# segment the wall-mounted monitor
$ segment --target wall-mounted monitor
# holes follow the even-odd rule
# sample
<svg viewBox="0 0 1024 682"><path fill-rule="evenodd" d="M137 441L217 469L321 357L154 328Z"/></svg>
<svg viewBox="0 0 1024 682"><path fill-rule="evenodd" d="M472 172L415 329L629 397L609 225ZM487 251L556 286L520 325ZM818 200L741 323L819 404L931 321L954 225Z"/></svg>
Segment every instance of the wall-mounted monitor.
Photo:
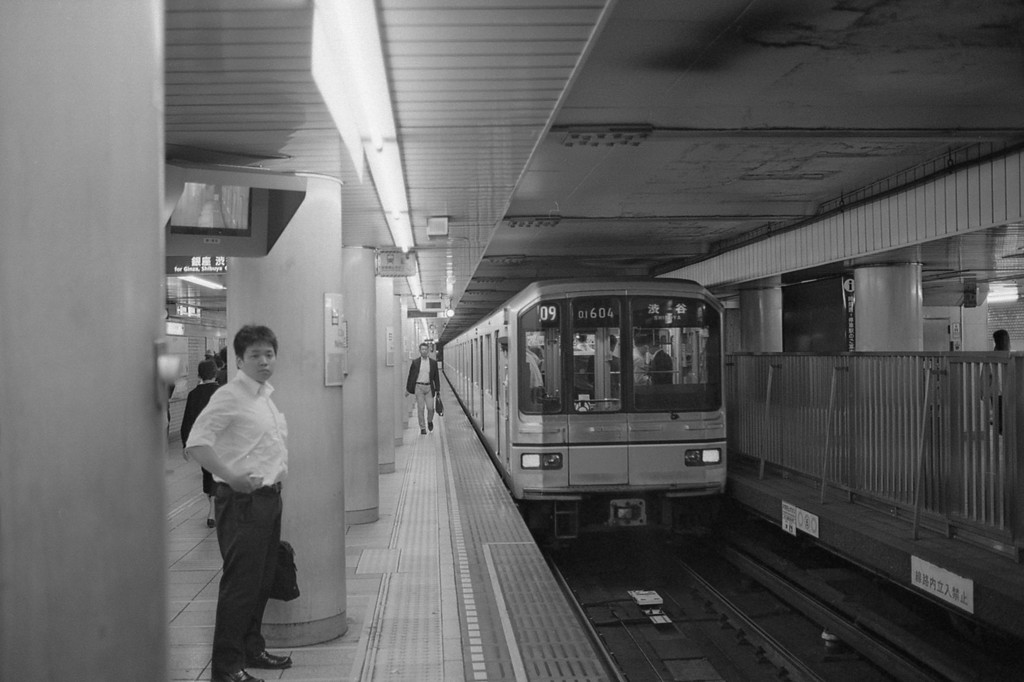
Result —
<svg viewBox="0 0 1024 682"><path fill-rule="evenodd" d="M172 234L192 234L230 236L251 236L252 230L251 224L250 187L192 182L185 182L182 194L174 208L170 220L170 230Z"/></svg>
<svg viewBox="0 0 1024 682"><path fill-rule="evenodd" d="M258 257L268 254L305 198L306 183L304 178L263 172L174 166L166 166L167 186L165 211L170 210L165 228L167 256L186 256L200 254Z"/></svg>

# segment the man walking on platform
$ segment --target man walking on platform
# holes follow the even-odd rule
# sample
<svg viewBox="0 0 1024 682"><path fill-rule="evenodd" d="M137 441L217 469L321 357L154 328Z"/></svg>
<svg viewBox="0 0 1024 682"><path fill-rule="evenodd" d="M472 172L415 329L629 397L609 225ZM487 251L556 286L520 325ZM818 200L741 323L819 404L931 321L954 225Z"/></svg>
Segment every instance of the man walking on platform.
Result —
<svg viewBox="0 0 1024 682"><path fill-rule="evenodd" d="M291 657L268 654L261 631L262 621L276 570L282 511L281 486L288 472L287 423L270 398L273 388L268 381L274 370L278 347L275 333L264 326L245 326L236 333L233 344L239 371L235 378L215 392L193 426L185 452L213 474L216 485L216 529L223 565L217 607L212 656L212 682L264 682L248 674L244 667L282 669L292 666Z"/></svg>
<svg viewBox="0 0 1024 682"><path fill-rule="evenodd" d="M435 410L434 397L440 389L438 365L437 361L429 357L429 344L421 343L419 347L420 357L412 361L406 385L407 394L416 396L418 421L421 434L426 434L428 429L433 430L433 419Z"/></svg>

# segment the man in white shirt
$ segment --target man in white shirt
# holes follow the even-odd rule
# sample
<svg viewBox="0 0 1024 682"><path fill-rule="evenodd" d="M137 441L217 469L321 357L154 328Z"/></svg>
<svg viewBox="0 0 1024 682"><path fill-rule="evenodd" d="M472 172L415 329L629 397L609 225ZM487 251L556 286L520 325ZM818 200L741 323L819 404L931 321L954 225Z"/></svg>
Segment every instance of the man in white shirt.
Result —
<svg viewBox="0 0 1024 682"><path fill-rule="evenodd" d="M276 568L281 529L281 488L288 471L287 423L270 398L273 388L268 382L277 358L277 338L266 326L245 326L236 334L233 344L239 371L234 378L215 392L193 426L186 445L186 454L212 473L216 483L216 531L223 561L213 641L212 682L264 682L246 673L245 667L279 669L291 667L291 657L268 654L260 629Z"/></svg>

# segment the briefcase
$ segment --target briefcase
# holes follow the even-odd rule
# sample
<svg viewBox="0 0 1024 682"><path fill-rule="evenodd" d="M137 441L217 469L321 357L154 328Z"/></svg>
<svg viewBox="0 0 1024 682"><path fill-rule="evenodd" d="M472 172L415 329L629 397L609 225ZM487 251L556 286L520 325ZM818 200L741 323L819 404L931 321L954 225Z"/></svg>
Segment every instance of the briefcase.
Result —
<svg viewBox="0 0 1024 682"><path fill-rule="evenodd" d="M291 544L283 540L279 542L277 566L273 583L270 594L270 598L285 601L295 600L300 594L299 588L297 584L297 570L295 562L295 552Z"/></svg>

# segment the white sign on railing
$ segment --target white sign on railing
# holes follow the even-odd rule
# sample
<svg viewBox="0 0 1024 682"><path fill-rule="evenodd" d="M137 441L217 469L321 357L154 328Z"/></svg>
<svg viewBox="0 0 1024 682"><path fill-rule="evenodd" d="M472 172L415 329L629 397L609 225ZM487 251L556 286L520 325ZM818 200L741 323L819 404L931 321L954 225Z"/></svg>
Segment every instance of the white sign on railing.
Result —
<svg viewBox="0 0 1024 682"><path fill-rule="evenodd" d="M789 503L782 501L782 529L791 535L796 536L798 529L818 539L819 535L818 529L819 517L816 515L801 509Z"/></svg>
<svg viewBox="0 0 1024 682"><path fill-rule="evenodd" d="M913 586L924 591L969 613L974 613L973 598L974 585L972 580L957 575L947 570L911 555L911 582Z"/></svg>

